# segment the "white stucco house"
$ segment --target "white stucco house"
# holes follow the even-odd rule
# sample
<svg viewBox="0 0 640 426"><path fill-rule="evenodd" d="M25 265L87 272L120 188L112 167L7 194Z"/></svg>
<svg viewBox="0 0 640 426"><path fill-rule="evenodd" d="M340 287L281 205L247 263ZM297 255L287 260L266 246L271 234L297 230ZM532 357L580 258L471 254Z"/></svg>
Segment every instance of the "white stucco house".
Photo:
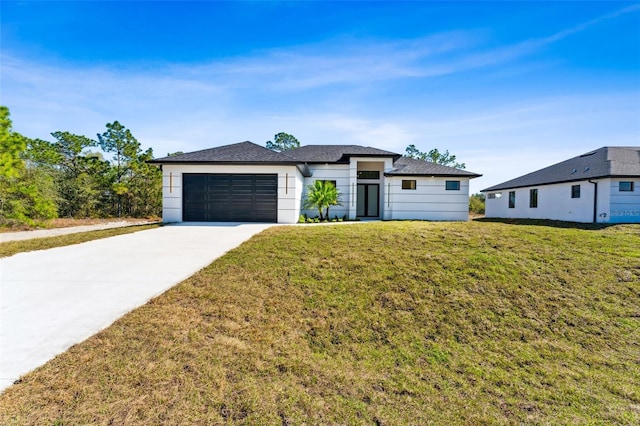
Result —
<svg viewBox="0 0 640 426"><path fill-rule="evenodd" d="M352 145L310 145L277 153L249 141L183 154L156 159L149 162L161 166L163 171L163 222L199 221L239 221L297 223L301 214L317 215L317 211L303 209L306 187L318 180L332 181L341 195L342 206L333 206L330 210L330 217L394 219L406 219L460 221L468 221L469 180L481 175L467 171L404 157L399 154L375 148Z"/></svg>
<svg viewBox="0 0 640 426"><path fill-rule="evenodd" d="M640 223L640 147L604 147L494 186L482 190L486 197L486 217L495 218L512 218L545 219L590 223Z"/></svg>

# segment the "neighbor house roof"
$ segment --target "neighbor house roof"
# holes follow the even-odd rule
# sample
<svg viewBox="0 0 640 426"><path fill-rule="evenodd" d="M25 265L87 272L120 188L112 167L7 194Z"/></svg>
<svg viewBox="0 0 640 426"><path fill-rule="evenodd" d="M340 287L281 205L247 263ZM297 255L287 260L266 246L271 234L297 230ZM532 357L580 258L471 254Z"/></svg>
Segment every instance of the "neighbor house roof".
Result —
<svg viewBox="0 0 640 426"><path fill-rule="evenodd" d="M149 161L150 163L165 164L217 163L250 164L256 163L273 164L298 164L298 161L281 153L271 150L248 141L187 153L170 156Z"/></svg>
<svg viewBox="0 0 640 426"><path fill-rule="evenodd" d="M516 178L482 190L484 192L516 188L586 180L591 179L610 177L640 177L640 147L604 147Z"/></svg>
<svg viewBox="0 0 640 426"><path fill-rule="evenodd" d="M355 145L308 145L285 151L286 155L305 163L349 163L349 157L389 157L398 158L402 155L396 153L375 148Z"/></svg>
<svg viewBox="0 0 640 426"><path fill-rule="evenodd" d="M482 176L478 174L464 170L446 166L431 162L405 157L401 157L394 162L394 168L384 174L390 176L456 176L473 178Z"/></svg>

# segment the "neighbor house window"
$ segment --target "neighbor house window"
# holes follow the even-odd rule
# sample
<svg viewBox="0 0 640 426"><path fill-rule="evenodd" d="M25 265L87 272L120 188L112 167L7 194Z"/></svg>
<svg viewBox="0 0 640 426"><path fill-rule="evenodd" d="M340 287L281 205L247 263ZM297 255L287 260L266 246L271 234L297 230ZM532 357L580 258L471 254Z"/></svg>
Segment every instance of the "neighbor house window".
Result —
<svg viewBox="0 0 640 426"><path fill-rule="evenodd" d="M634 182L632 181L620 181L619 184L619 191L622 192L633 192L634 190Z"/></svg>
<svg viewBox="0 0 640 426"><path fill-rule="evenodd" d="M532 208L537 208L538 206L538 189L531 189L530 192L530 200L529 207Z"/></svg>
<svg viewBox="0 0 640 426"><path fill-rule="evenodd" d="M571 198L580 198L581 188L581 186L579 185L572 185L571 190Z"/></svg>
<svg viewBox="0 0 640 426"><path fill-rule="evenodd" d="M509 198L508 207L511 208L515 208L516 192L514 191L510 191L509 194Z"/></svg>
<svg viewBox="0 0 640 426"><path fill-rule="evenodd" d="M415 190L416 188L416 180L402 180L402 189L405 190Z"/></svg>
<svg viewBox="0 0 640 426"><path fill-rule="evenodd" d="M488 197L490 199L498 199L502 197L502 193L500 192L496 193L490 193Z"/></svg>
<svg viewBox="0 0 640 426"><path fill-rule="evenodd" d="M446 190L460 190L460 181L446 181Z"/></svg>
<svg viewBox="0 0 640 426"><path fill-rule="evenodd" d="M358 179L379 179L380 177L380 172L378 171L358 171L357 176Z"/></svg>

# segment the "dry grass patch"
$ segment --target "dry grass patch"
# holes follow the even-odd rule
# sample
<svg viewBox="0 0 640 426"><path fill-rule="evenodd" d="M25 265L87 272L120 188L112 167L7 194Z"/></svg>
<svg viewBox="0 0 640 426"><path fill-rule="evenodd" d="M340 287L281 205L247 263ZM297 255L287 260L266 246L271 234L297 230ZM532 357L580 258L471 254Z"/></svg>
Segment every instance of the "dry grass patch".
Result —
<svg viewBox="0 0 640 426"><path fill-rule="evenodd" d="M133 224L147 223L153 221L161 222L161 218L157 217L139 218L128 218L59 218L43 221L38 221L31 225L15 221L0 221L0 233L8 233L12 232L45 229L52 229L101 224L105 224L125 221Z"/></svg>
<svg viewBox="0 0 640 426"><path fill-rule="evenodd" d="M0 257L6 257L19 253L65 246L126 234L159 227L160 223L150 225L138 225L94 231L83 232L52 237L38 238L26 240L4 242L0 243Z"/></svg>
<svg viewBox="0 0 640 426"><path fill-rule="evenodd" d="M498 424L637 423L640 419L639 367L640 351L640 227L631 225L592 230L477 222L463 223L394 222L330 227L282 227L269 229L174 288L30 374L0 396L0 424L432 424Z"/></svg>

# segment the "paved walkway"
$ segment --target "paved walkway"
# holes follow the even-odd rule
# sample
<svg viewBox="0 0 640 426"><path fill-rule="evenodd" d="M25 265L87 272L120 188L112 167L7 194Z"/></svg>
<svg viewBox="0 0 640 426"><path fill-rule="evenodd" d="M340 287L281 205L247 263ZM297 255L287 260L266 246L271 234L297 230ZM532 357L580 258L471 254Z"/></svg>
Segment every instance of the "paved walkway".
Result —
<svg viewBox="0 0 640 426"><path fill-rule="evenodd" d="M272 225L268 224L196 224L184 223L53 249L24 253L0 259L0 391L11 385L16 379L113 323L117 319L195 273L229 250Z"/></svg>
<svg viewBox="0 0 640 426"><path fill-rule="evenodd" d="M110 222L98 224L59 228L12 232L6 232L0 233L0 242L4 242L26 240L38 238L43 238L56 236L83 232L131 226L158 223L157 221L150 221L146 222L142 221L137 222L125 221L116 221L114 222Z"/></svg>

